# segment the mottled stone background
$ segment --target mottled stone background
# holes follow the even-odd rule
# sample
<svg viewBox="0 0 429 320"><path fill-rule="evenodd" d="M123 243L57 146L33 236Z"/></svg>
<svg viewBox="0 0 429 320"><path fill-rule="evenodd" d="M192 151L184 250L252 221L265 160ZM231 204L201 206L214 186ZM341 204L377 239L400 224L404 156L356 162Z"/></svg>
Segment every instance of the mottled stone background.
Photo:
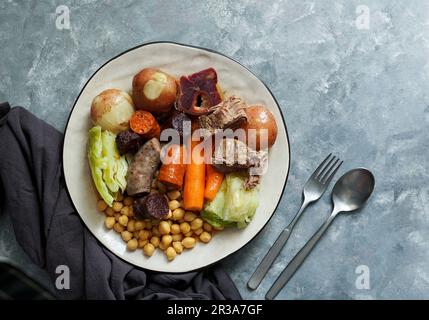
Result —
<svg viewBox="0 0 429 320"><path fill-rule="evenodd" d="M262 233L248 246L222 263L235 281L244 298L262 298L281 270L328 215L331 207L328 193L315 205L307 210L286 247L260 288L255 293L246 289L246 282L256 264L299 207L302 186L315 166L328 152L334 152L346 161L340 172L362 165L373 170L376 178L376 190L367 207L358 214L340 216L296 275L278 297L284 299L380 299L429 298L429 137L429 2L424 0L334 1L197 1L5 1L0 2L0 100L23 106L62 131L73 103L83 85L94 71L107 60L127 49L148 41L167 40L212 48L233 57L248 67L269 85L280 104L285 115L290 137L292 157L291 172L284 196L276 214ZM0 254L10 257L30 270L46 283L48 276L32 265L14 239L9 217L0 214ZM70 9L70 30L57 30L55 8L66 4ZM355 22L357 5L367 5L370 10L370 25L368 30L357 29ZM356 268L360 265L368 265L370 272L370 290L356 289Z"/></svg>

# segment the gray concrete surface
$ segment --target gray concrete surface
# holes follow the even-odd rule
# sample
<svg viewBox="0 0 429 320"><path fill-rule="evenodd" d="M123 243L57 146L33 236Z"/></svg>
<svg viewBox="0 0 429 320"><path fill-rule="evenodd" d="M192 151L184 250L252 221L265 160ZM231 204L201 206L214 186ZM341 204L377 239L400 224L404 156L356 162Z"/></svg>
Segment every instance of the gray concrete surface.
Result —
<svg viewBox="0 0 429 320"><path fill-rule="evenodd" d="M237 284L244 298L262 298L281 270L328 215L331 206L328 192L317 204L309 208L299 223L292 237L259 289L253 292L246 289L246 282L256 264L299 207L301 188L314 167L328 152L334 152L346 161L340 173L357 166L364 166L373 170L376 178L376 191L367 207L358 214L340 216L334 223L328 233L278 298L283 299L415 299L429 298L429 134L429 4L426 0L331 1L226 1L0 1L0 100L25 107L60 130L64 130L67 116L82 86L96 69L107 60L129 48L148 41L167 40L212 48L233 57L248 67L269 85L279 102L285 115L290 137L292 156L291 172L285 193L277 212L264 231L249 245L222 263ZM0 254L8 256L36 272L46 282L46 275L31 264L15 242L9 218L0 214ZM70 30L56 29L56 7L65 4L70 10ZM356 267L366 265L370 273L370 289L358 289ZM369 10L369 25L358 18L362 13L356 12L358 5L367 5Z"/></svg>

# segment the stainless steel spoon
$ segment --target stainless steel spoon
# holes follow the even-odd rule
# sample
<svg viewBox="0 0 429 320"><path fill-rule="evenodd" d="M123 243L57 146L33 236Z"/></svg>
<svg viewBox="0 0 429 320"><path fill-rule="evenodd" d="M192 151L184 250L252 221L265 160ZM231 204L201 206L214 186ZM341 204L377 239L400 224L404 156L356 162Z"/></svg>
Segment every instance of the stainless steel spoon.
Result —
<svg viewBox="0 0 429 320"><path fill-rule="evenodd" d="M375 181L373 174L368 170L364 168L358 168L347 172L338 180L333 189L332 193L333 209L330 216L320 228L290 262L277 279L266 294L266 299L270 300L274 298L291 278L323 235L337 215L341 212L346 212L353 211L363 206L373 192Z"/></svg>

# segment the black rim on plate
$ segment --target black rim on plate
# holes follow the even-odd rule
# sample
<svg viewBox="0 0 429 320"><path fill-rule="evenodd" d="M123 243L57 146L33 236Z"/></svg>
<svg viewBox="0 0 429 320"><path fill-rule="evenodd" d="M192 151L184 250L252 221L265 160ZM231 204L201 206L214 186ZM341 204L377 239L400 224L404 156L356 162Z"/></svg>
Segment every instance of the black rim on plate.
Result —
<svg viewBox="0 0 429 320"><path fill-rule="evenodd" d="M234 251L222 258L214 262L203 267L197 268L183 272L175 272L157 271L150 269L146 269L136 265L115 254L115 256L137 268L141 268L152 272L173 273L181 274L182 273L190 272L211 266L222 261L233 254L238 252L244 248L254 240L268 224L277 210L278 207L283 197L284 191L289 177L291 162L291 149L289 141L289 137L287 128L283 113L277 100L272 92L266 84L253 72L248 68L236 60L224 54L212 49L191 45L170 41L154 41L152 42L148 42L131 48L113 57L100 66L90 77L80 91L69 114L66 124L64 134L64 139L66 134L71 116L78 100L88 84L91 80L101 69L112 61L129 52L144 46L159 44L172 44L185 47L197 49L220 55L240 65L241 66L260 81L268 91L272 97L280 113L286 134L288 149L288 157L289 157L287 173L283 186L281 194L273 212L270 217L260 230L245 244L240 248ZM68 189L67 182L65 178L64 166L62 166L63 175L67 192L68 193L75 211L78 212ZM82 220L85 226L97 240L99 242L98 238L86 224L78 213L80 219ZM63 141L63 146L62 157L64 161L64 150L65 146Z"/></svg>

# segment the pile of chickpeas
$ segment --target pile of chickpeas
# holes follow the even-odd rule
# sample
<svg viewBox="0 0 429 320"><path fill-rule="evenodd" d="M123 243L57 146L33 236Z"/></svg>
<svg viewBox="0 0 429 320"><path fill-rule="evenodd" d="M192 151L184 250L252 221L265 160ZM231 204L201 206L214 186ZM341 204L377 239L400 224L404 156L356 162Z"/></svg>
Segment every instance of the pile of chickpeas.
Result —
<svg viewBox="0 0 429 320"><path fill-rule="evenodd" d="M216 228L211 225L200 217L199 213L184 210L183 207L182 195L180 190L167 191L163 184L156 182L155 187L151 192L159 192L166 195L168 199L169 213L164 220L152 219L136 220L133 213L133 209L132 205L134 200L132 197L124 197L120 195L111 208L102 200L98 200L97 205L98 211L106 213L105 223L106 229L112 229L121 235L122 239L126 242L127 250L134 251L139 248L143 249L144 256L151 257L157 248L163 251L169 261L174 260L177 255L182 253L186 249L191 249L195 247L197 242L208 243L212 238L215 232L222 230L222 228Z"/></svg>

